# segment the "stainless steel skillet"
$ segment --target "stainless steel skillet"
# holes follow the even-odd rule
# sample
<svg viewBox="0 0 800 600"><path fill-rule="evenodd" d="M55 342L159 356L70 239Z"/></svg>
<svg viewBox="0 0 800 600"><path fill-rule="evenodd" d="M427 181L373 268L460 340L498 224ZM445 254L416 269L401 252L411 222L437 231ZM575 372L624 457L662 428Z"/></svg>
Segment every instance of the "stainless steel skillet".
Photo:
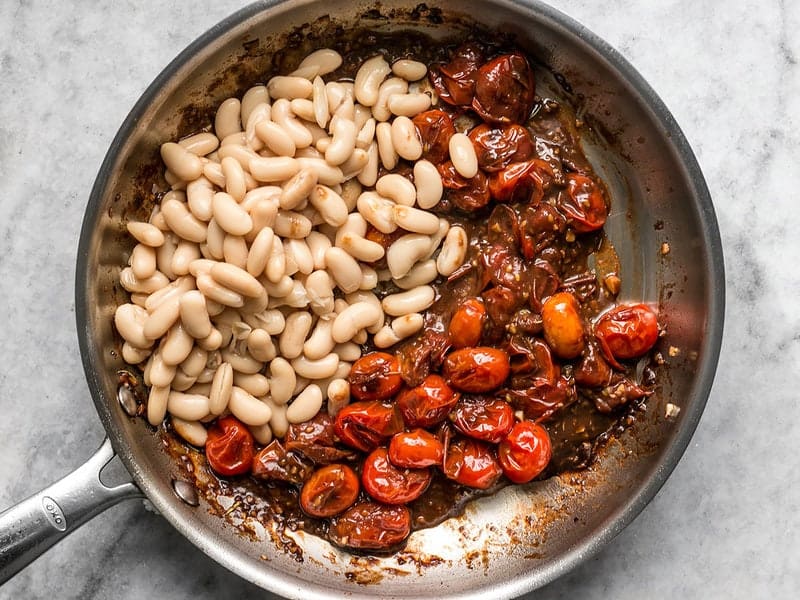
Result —
<svg viewBox="0 0 800 600"><path fill-rule="evenodd" d="M721 338L724 292L721 247L710 198L696 162L676 124L653 92L618 54L579 25L546 6L532 2L441 2L438 10L416 8L416 3L384 2L379 6L331 0L324 2L261 3L246 8L215 27L184 51L155 81L134 108L110 148L87 206L78 257L76 307L82 356L93 399L110 439L86 465L54 486L0 515L0 568L5 579L35 555L111 504L142 492L194 544L233 571L266 588L290 597L339 597L344 593L366 597L429 597L432 591L443 597L478 597L491 588L492 597L511 597L552 580L600 548L638 514L674 468L696 427L710 388ZM418 569L393 559L355 563L314 538L300 539L306 559L302 566L267 542L243 538L202 504L196 508L177 499L171 481L183 474L141 420L131 420L117 404L117 371L124 366L116 355L111 316L121 294L113 282L131 247L121 234L124 220L142 212L143 166L153 164L160 143L183 132L226 97L262 79L274 53L303 39L332 34L337 24L382 29L418 29L439 37L460 31L471 19L496 30L516 33L520 44L567 82L600 134L587 148L596 166L611 185L615 204L608 230L623 260L624 295L658 302L669 333L668 343L682 350L665 368L658 393L639 422L606 449L597 464L585 473L563 476L523 489L509 489L474 504L463 518L413 536L408 552L442 558L440 565ZM100 483L96 473L112 457L112 445L136 482L108 490ZM682 407L678 418L664 418L667 401ZM660 259L658 249L664 241L670 244L670 255ZM380 583L363 587L350 580L359 578Z"/></svg>

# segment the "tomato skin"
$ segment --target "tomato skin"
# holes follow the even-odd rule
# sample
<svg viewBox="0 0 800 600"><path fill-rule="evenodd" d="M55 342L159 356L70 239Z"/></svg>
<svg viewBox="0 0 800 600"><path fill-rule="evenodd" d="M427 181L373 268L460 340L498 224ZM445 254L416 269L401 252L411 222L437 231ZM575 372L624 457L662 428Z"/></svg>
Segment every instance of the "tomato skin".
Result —
<svg viewBox="0 0 800 600"><path fill-rule="evenodd" d="M477 174L471 179L466 179L457 172L450 160L436 165L442 180L443 186L447 191L447 198L458 208L467 212L478 210L486 206L491 198L488 185L488 179L483 171L479 170Z"/></svg>
<svg viewBox="0 0 800 600"><path fill-rule="evenodd" d="M451 116L443 111L434 109L420 113L411 120L417 128L423 149L422 157L435 165L445 161L449 158L449 140L456 132Z"/></svg>
<svg viewBox="0 0 800 600"><path fill-rule="evenodd" d="M628 359L640 357L648 352L657 341L659 333L656 313L649 306L642 304L634 305L621 305L605 313L599 318L594 327L595 335L606 358L614 365L616 359Z"/></svg>
<svg viewBox="0 0 800 600"><path fill-rule="evenodd" d="M440 99L448 104L455 106L468 106L472 103L475 87L475 79L479 66L483 61L483 51L473 42L464 42L454 53L449 63L442 65L432 65L429 69L429 78Z"/></svg>
<svg viewBox="0 0 800 600"><path fill-rule="evenodd" d="M467 298L460 306L453 315L450 322L448 330L449 335L453 348L459 349L478 345L481 337L483 325L486 319L486 308L483 301L479 298Z"/></svg>
<svg viewBox="0 0 800 600"><path fill-rule="evenodd" d="M346 406L338 413L334 422L334 431L341 441L350 446L365 452L369 452L381 444L383 440L401 431L403 427L402 418L394 405L388 405L377 401L354 402Z"/></svg>
<svg viewBox="0 0 800 600"><path fill-rule="evenodd" d="M322 518L334 516L342 512L352 505L357 498L360 489L358 477L351 467L341 464L331 464L323 467L314 472L306 481L302 488L300 496L300 505L304 512L312 516Z"/></svg>
<svg viewBox="0 0 800 600"><path fill-rule="evenodd" d="M480 68L475 76L475 86L472 107L485 121L495 123L523 123L531 113L535 99L535 81L533 72L526 58L518 52L500 56L485 64Z"/></svg>
<svg viewBox="0 0 800 600"><path fill-rule="evenodd" d="M444 449L443 445L439 439L429 432L423 429L416 429L412 431L399 433L392 437L388 449L389 460L395 465L402 468L418 469L442 464Z"/></svg>
<svg viewBox="0 0 800 600"><path fill-rule="evenodd" d="M504 169L509 163L527 161L534 153L534 145L530 134L526 128L516 124L495 126L484 123L472 129L468 134L475 148L480 168L490 173Z"/></svg>
<svg viewBox="0 0 800 600"><path fill-rule="evenodd" d="M570 173L566 175L567 183L567 190L559 195L558 207L570 221L574 230L579 233L586 233L602 228L607 218L608 209L602 189L595 180L585 175L577 173Z"/></svg>
<svg viewBox="0 0 800 600"><path fill-rule="evenodd" d="M455 388L462 391L472 393L483 393L497 389L503 383L510 373L509 357L504 351L489 347L474 347L456 350L446 357L443 367L443 374L446 380Z"/></svg>
<svg viewBox="0 0 800 600"><path fill-rule="evenodd" d="M274 439L255 455L252 462L252 476L268 480L282 480L299 486L312 474L314 467L312 463L296 452L288 451L278 439Z"/></svg>
<svg viewBox="0 0 800 600"><path fill-rule="evenodd" d="M552 448L550 438L546 430L542 426L531 421L526 420L516 424L506 438L500 442L498 449L498 456L503 472L508 479L517 484L527 483L536 477L546 468L552 456Z"/></svg>
<svg viewBox="0 0 800 600"><path fill-rule="evenodd" d="M400 364L398 359L393 355L383 352L373 352L359 358L352 366L348 379L350 384L351 393L357 400L366 401L385 400L390 398L396 394L402 386L402 378L400 374Z"/></svg>
<svg viewBox="0 0 800 600"><path fill-rule="evenodd" d="M493 486L499 479L502 474L502 469L495 456L490 446L483 442L467 438L462 438L454 442L448 447L445 458L443 470L447 477L465 486L481 489L487 489Z"/></svg>
<svg viewBox="0 0 800 600"><path fill-rule="evenodd" d="M441 376L432 373L424 379L421 384L413 388L403 390L396 399L396 404L406 424L411 427L431 427L443 421L451 410L458 402L460 395L453 390Z"/></svg>
<svg viewBox="0 0 800 600"><path fill-rule="evenodd" d="M536 204L544 197L544 183L546 175L552 176L552 171L547 163L538 159L521 162L513 162L503 169L495 172L490 175L488 184L491 197L497 201L506 203L521 202Z"/></svg>
<svg viewBox="0 0 800 600"><path fill-rule="evenodd" d="M555 354L564 359L571 359L576 357L583 351L585 344L582 320L579 313L579 307L577 299L570 292L559 292L546 299L542 308L542 314L544 333L545 338Z"/></svg>
<svg viewBox="0 0 800 600"><path fill-rule="evenodd" d="M217 473L224 476L232 476L245 474L251 471L254 454L254 440L252 435L245 425L233 416L229 416L218 419L209 427L205 451L209 466Z"/></svg>
<svg viewBox="0 0 800 600"><path fill-rule="evenodd" d="M397 546L405 540L410 533L411 525L411 518L410 511L404 506L389 506L373 502L361 502L351 507L342 514L334 519L329 530L330 538L336 545L361 550L385 551Z"/></svg>
<svg viewBox="0 0 800 600"><path fill-rule="evenodd" d="M514 424L514 413L512 408L507 402L497 399L478 399L470 401L462 401L456 407L450 417L457 430L466 436L491 443L498 443L511 431Z"/></svg>
<svg viewBox="0 0 800 600"><path fill-rule="evenodd" d="M423 494L428 487L432 478L430 469L415 469L399 468L391 463L386 448L378 448L365 458L362 468L362 484L364 488L371 497L380 502L391 505L401 505L406 504L416 499Z"/></svg>

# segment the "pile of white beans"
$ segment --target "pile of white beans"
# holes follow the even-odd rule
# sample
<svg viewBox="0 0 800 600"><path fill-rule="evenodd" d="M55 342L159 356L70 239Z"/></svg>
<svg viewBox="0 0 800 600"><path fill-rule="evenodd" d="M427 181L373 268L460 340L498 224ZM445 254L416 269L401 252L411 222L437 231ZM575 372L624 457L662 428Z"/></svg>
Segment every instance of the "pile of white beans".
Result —
<svg viewBox="0 0 800 600"><path fill-rule="evenodd" d="M431 107L432 93L422 91L427 66L412 60L400 60L391 65L380 54L362 63L353 83L322 79L342 64L341 55L326 48L309 54L294 72L247 90L242 99L228 98L217 109L213 130L160 146L170 188L153 211L148 222L128 222L127 229L138 242L120 276L121 285L131 294L131 302L117 307L114 322L124 341L122 356L129 364L144 364L144 383L150 387L146 418L157 427L169 412L174 430L192 445L205 446L207 422L230 413L248 426L259 444L284 435L290 423L301 423L317 415L326 399L329 413L336 414L351 398L346 377L370 335L376 347L387 348L422 329L424 312L436 299L430 283L439 275L449 276L464 262L468 240L465 231L428 211L442 199L442 182L435 165L421 159L422 146L411 117ZM454 166L464 177L474 177L478 164L470 139L457 133L449 145ZM385 234L406 230L388 249L366 238L368 223ZM378 178L379 165L394 170L400 158L413 162L413 181L395 172ZM379 299L371 290L388 279L403 291ZM367 265L385 257L388 268L379 272Z"/></svg>

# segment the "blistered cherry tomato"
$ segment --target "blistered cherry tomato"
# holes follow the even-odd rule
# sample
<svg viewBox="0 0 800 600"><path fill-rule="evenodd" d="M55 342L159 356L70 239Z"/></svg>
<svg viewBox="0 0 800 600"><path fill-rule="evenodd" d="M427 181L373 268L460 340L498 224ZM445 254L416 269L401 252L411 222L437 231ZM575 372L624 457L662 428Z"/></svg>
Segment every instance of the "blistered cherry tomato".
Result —
<svg viewBox="0 0 800 600"><path fill-rule="evenodd" d="M594 328L595 334L606 357L610 359L627 359L636 358L645 354L651 349L657 340L659 335L657 317L654 311L649 307L643 304L619 306L603 314L596 323Z"/></svg>
<svg viewBox="0 0 800 600"><path fill-rule="evenodd" d="M368 452L380 445L383 440L403 430L403 420L394 405L389 405L376 401L366 401L364 402L355 402L346 406L338 413L334 422L334 429L337 436L346 444L357 449Z"/></svg>
<svg viewBox="0 0 800 600"><path fill-rule="evenodd" d="M448 114L440 110L428 110L415 116L412 120L418 131L423 146L422 158L435 164L439 164L449 158L449 140L456 132L452 119Z"/></svg>
<svg viewBox="0 0 800 600"><path fill-rule="evenodd" d="M470 400L462 400L453 411L450 417L457 430L469 437L493 443L499 443L511 430L514 424L514 415L513 410L507 402L497 399L478 398Z"/></svg>
<svg viewBox="0 0 800 600"><path fill-rule="evenodd" d="M314 472L303 485L300 496L300 505L304 512L312 516L322 518L334 516L344 511L354 503L359 493L359 484L358 477L350 466L340 464L331 464L323 467Z"/></svg>
<svg viewBox="0 0 800 600"><path fill-rule="evenodd" d="M606 220L608 209L602 190L596 181L586 175L570 172L567 176L567 188L565 192L559 195L558 204L559 208L571 222L573 228L579 233L591 232L601 228Z"/></svg>
<svg viewBox="0 0 800 600"><path fill-rule="evenodd" d="M503 169L495 172L490 175L488 184L491 197L497 201L509 203L516 202L524 202L536 205L544 196L544 179L550 167L543 161L536 159L522 162L513 162Z"/></svg>
<svg viewBox="0 0 800 600"><path fill-rule="evenodd" d="M459 397L441 376L432 373L426 377L419 386L404 390L399 394L396 400L396 404L406 424L412 427L430 427L443 421L452 408L457 404Z"/></svg>
<svg viewBox="0 0 800 600"><path fill-rule="evenodd" d="M508 355L504 351L489 347L475 347L457 350L449 354L444 361L443 374L446 380L455 388L465 392L476 393L488 392L497 389L509 375L510 367Z"/></svg>
<svg viewBox="0 0 800 600"><path fill-rule="evenodd" d="M518 162L527 161L534 153L534 145L530 134L526 128L517 124L495 126L484 123L472 129L468 135L473 143L480 167L487 172L494 172L502 169L512 162Z"/></svg>
<svg viewBox="0 0 800 600"><path fill-rule="evenodd" d="M467 298L458 308L451 319L449 326L449 334L452 345L455 349L479 345L482 330L486 317L486 308L483 301L478 298Z"/></svg>
<svg viewBox="0 0 800 600"><path fill-rule="evenodd" d="M254 454L254 441L252 435L245 425L233 416L218 418L208 430L205 452L210 467L217 473L224 476L242 475L251 471Z"/></svg>
<svg viewBox="0 0 800 600"><path fill-rule="evenodd" d="M395 465L402 468L418 469L442 464L444 449L440 440L432 434L423 429L416 429L411 431L397 434L391 438L388 450L389 460Z"/></svg>
<svg viewBox="0 0 800 600"><path fill-rule="evenodd" d="M389 506L373 502L362 502L351 507L341 515L333 519L329 531L329 535L333 543L339 546L363 550L384 551L394 548L404 541L410 533L411 525L411 516L409 510L404 506Z"/></svg>
<svg viewBox="0 0 800 600"><path fill-rule="evenodd" d="M349 376L350 389L352 396L358 400L383 400L391 398L399 391L402 385L399 360L394 356L384 352L373 352L358 359L352 366Z"/></svg>
<svg viewBox="0 0 800 600"><path fill-rule="evenodd" d="M447 161L436 166L442 179L443 186L447 191L447 197L457 208L469 212L477 210L486 206L490 199L488 180L485 174L479 170L476 176L470 179L466 179L457 172L451 161Z"/></svg>
<svg viewBox="0 0 800 600"><path fill-rule="evenodd" d="M593 343L589 343L580 361L576 366L574 372L574 378L576 383L581 386L591 388L603 387L609 384L612 374L611 368L603 357L601 352L597 349L597 345Z"/></svg>
<svg viewBox="0 0 800 600"><path fill-rule="evenodd" d="M542 314L544 333L545 338L555 354L564 359L571 359L577 357L582 351L585 344L582 319L579 313L579 307L576 298L570 292L560 292L549 297L544 303L542 309Z"/></svg>
<svg viewBox="0 0 800 600"><path fill-rule="evenodd" d="M479 66L483 61L483 53L475 42L465 42L454 52L450 62L444 65L432 65L429 69L429 78L440 99L449 104L457 106L468 106L472 103L475 85L475 79Z"/></svg>
<svg viewBox="0 0 800 600"><path fill-rule="evenodd" d="M533 72L527 60L522 54L516 52L500 56L485 64L479 69L475 77L475 88L472 107L485 121L496 123L523 123L531 113L535 99L535 82Z"/></svg>
<svg viewBox="0 0 800 600"><path fill-rule="evenodd" d="M541 473L549 463L552 455L551 441L547 432L543 427L531 421L525 420L516 424L506 438L500 442L498 449L498 458L506 477L515 483L520 484L529 482Z"/></svg>
<svg viewBox="0 0 800 600"><path fill-rule="evenodd" d="M289 451L281 444L280 440L275 439L255 455L252 462L252 476L268 480L280 480L299 485L303 483L312 473L314 467L312 463L293 451Z"/></svg>
<svg viewBox="0 0 800 600"><path fill-rule="evenodd" d="M443 471L448 478L466 486L481 489L487 489L496 483L502 474L502 469L496 458L492 449L488 444L472 439L464 438L454 442L447 448Z"/></svg>
<svg viewBox="0 0 800 600"><path fill-rule="evenodd" d="M432 477L431 469L399 468L392 464L385 448L378 448L368 455L362 467L362 484L369 495L376 500L386 504L399 505L409 503L423 494L429 485Z"/></svg>

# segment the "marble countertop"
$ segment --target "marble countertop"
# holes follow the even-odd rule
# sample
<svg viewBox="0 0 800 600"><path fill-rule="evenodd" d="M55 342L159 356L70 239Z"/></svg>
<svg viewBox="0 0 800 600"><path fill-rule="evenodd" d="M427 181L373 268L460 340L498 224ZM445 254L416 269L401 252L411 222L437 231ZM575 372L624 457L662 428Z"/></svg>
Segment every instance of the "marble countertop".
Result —
<svg viewBox="0 0 800 600"><path fill-rule="evenodd" d="M726 255L728 301L725 333L716 381L700 426L674 474L642 514L599 554L531 598L795 597L800 584L800 477L795 428L800 418L797 394L800 359L799 276L791 266L800 252L800 209L792 191L799 187L800 113L800 3L790 2L668 0L656 3L643 0L551 0L554 5L590 27L623 53L639 70L669 106L697 154L714 198ZM234 0L196 0L190 4L147 0L87 3L3 1L0 22L0 292L4 325L0 333L0 510L22 499L83 463L105 435L91 403L81 364L75 332L73 286L77 241L86 199L108 145L131 106L154 77L191 40L242 4ZM0 589L2 598L41 598L270 597L206 557L139 501L127 501L98 516Z"/></svg>

